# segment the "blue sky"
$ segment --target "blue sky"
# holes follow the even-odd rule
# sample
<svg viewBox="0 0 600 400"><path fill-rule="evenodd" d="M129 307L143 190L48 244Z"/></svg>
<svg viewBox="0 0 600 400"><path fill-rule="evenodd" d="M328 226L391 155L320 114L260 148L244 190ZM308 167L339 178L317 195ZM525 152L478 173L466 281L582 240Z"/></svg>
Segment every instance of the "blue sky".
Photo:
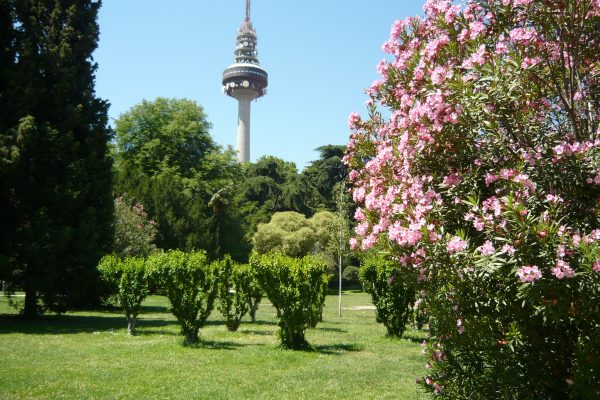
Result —
<svg viewBox="0 0 600 400"><path fill-rule="evenodd" d="M347 117L352 110L364 114L365 89L377 78L376 65L384 55L380 50L394 20L422 13L423 1L381 0L313 0L295 1L253 0L251 18L258 35L259 62L269 73L268 95L252 103L251 138L251 157L253 161L264 155L274 155L297 164L299 171L318 156L314 149L324 144L345 144L348 138ZM151 100L157 97L190 98L202 105L212 126L211 134L218 144L236 146L237 102L221 93L221 79L223 70L232 63L236 34L245 14L245 0L104 0L99 16L100 40L93 59L100 65L96 74L96 95L111 102L110 116L113 120L144 99Z"/></svg>

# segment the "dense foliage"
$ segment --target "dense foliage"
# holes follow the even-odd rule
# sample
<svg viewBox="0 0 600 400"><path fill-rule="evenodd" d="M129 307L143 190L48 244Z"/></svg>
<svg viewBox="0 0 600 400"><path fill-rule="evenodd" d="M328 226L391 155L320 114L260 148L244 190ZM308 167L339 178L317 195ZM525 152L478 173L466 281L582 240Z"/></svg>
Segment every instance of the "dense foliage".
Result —
<svg viewBox="0 0 600 400"><path fill-rule="evenodd" d="M309 345L305 338L305 330L310 327L314 327L320 318L327 288L328 277L326 264L316 257L308 256L301 258L294 258L280 254L269 254L261 256L253 255L250 260L250 264L256 277L267 296L277 311L279 331L282 347L290 349L306 349Z"/></svg>
<svg viewBox="0 0 600 400"><path fill-rule="evenodd" d="M130 335L135 335L135 329L137 316L139 315L142 303L149 293L150 281L150 271L147 267L143 258L128 256L124 258L120 258L114 255L107 255L102 258L98 266L103 281L108 287L111 293L116 294L119 305L123 308L127 319L127 330Z"/></svg>
<svg viewBox="0 0 600 400"><path fill-rule="evenodd" d="M150 256L147 261L151 266L161 285L164 289L171 305L171 309L181 326L181 331L185 338L185 344L196 344L199 340L199 331L212 311L217 294L217 272L214 265L210 263L204 251L198 251L185 253L178 250L171 250L163 253L156 253Z"/></svg>
<svg viewBox="0 0 600 400"><path fill-rule="evenodd" d="M112 238L113 204L111 194L111 161L106 152L110 134L107 124L108 103L94 96L94 73L96 66L91 57L98 43L98 27L96 20L100 2L91 0L35 1L1 0L0 7L0 202L3 212L0 221L0 252L6 261L0 272L0 278L25 291L24 314L33 315L44 309L58 311L95 302L100 294L96 266L102 255L109 251Z"/></svg>
<svg viewBox="0 0 600 400"><path fill-rule="evenodd" d="M347 169L342 160L346 149L346 145L325 145L316 149L319 153L319 158L310 162L310 164L302 171L302 175L306 176L307 180L311 183L320 195L321 203L319 208L326 209L332 211L337 209L339 198L339 185L343 183L347 177Z"/></svg>
<svg viewBox="0 0 600 400"><path fill-rule="evenodd" d="M412 307L415 301L415 295L416 279L402 272L396 262L386 259L381 255L369 255L363 262L359 271L359 277L364 291L370 294L372 301L376 308L376 319L386 327L388 336L402 337L412 313Z"/></svg>
<svg viewBox="0 0 600 400"><path fill-rule="evenodd" d="M355 113L349 119L353 130L346 157L357 207L357 236L351 244L363 250L378 246L386 248L409 275L415 273L424 293L423 302L429 314L432 337L427 346L430 374L422 382L437 398L491 399L592 398L600 396L597 384L600 380L600 314L599 199L600 191L599 112L600 108L599 63L600 2L593 0L543 1L521 0L470 0L463 9L447 0L428 0L425 5L426 17L396 22L384 48L394 59L378 64L382 78L368 89L370 117L364 121ZM384 118L376 107L390 108L389 117Z"/></svg>
<svg viewBox="0 0 600 400"><path fill-rule="evenodd" d="M114 252L121 257L133 256L140 257L146 257L157 249L155 244L156 230L156 225L153 220L149 220L142 204L132 202L128 197L124 196L116 198L114 202L115 210L115 225Z"/></svg>
<svg viewBox="0 0 600 400"><path fill-rule="evenodd" d="M254 251L260 254L272 252L280 252L292 257L300 257L310 254L318 254L328 259L330 265L335 264L334 259L339 247L340 224L338 216L329 211L321 211L308 218L297 212L290 211L275 213L267 224L259 224L256 232L253 237Z"/></svg>
<svg viewBox="0 0 600 400"><path fill-rule="evenodd" d="M244 316L250 309L250 304L253 300L250 291L252 288L254 278L247 264L240 264L233 261L230 256L225 256L222 260L217 262L218 284L218 295L219 301L218 308L224 317L228 330L233 332L237 331Z"/></svg>
<svg viewBox="0 0 600 400"><path fill-rule="evenodd" d="M214 142L208 132L210 125L202 108L191 100L158 98L154 102L143 101L118 118L115 125L115 193L127 193L142 204L151 219L156 221L157 231L156 243L159 248L188 250L207 249L209 257L216 258L225 253L230 253L240 259L238 246L243 234L239 223L230 221L236 217L228 212L227 199L230 194L226 189L241 180L241 172L232 150L222 151Z"/></svg>

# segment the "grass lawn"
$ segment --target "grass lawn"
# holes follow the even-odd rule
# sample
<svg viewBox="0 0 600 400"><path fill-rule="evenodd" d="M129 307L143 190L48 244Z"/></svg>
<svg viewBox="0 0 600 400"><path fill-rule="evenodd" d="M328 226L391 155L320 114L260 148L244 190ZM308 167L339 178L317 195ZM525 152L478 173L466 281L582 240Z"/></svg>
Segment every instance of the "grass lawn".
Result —
<svg viewBox="0 0 600 400"><path fill-rule="evenodd" d="M38 321L27 321L10 314L15 312L8 306L6 297L0 296L0 399L71 399L75 398L144 399L429 399L414 382L425 373L420 344L425 334L409 330L401 340L385 338L385 328L375 322L374 311L359 308L371 304L367 294L346 292L343 297L343 317L338 316L337 296L328 296L324 316L324 322L307 332L307 339L313 347L313 351L288 351L277 348L275 309L264 299L259 310L256 323L244 322L237 333L228 332L216 308L205 327L200 331L201 346L185 348L175 319L168 311L166 298L159 296L148 297L138 321L138 337L126 336L126 319L119 313L91 311L70 313L60 316L50 315Z"/></svg>

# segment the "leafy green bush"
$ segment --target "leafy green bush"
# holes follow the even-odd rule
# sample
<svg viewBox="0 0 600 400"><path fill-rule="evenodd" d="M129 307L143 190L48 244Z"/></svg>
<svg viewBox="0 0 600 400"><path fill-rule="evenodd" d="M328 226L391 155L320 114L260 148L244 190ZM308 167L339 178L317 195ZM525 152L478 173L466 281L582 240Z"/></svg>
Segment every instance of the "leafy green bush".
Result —
<svg viewBox="0 0 600 400"><path fill-rule="evenodd" d="M241 264L234 262L228 254L223 260L216 262L217 266L219 279L218 284L219 308L225 319L226 325L229 331L236 332L244 315L250 310L249 291L254 279L247 264Z"/></svg>
<svg viewBox="0 0 600 400"><path fill-rule="evenodd" d="M136 320L141 308L142 303L149 293L149 285L150 275L143 258L131 257L126 257L122 259L114 255L106 255L100 262L98 268L104 282L117 297L120 306L124 309L128 324L127 328L129 335L135 335L135 330Z"/></svg>
<svg viewBox="0 0 600 400"><path fill-rule="evenodd" d="M309 327L314 326L320 316L324 303L324 295L329 277L327 273L327 266L321 259L310 256L299 258L294 258L279 254L268 254L263 256L253 255L250 262L256 277L271 302L277 311L279 329L279 335L283 347L291 349L301 349L309 346L305 338L305 330Z"/></svg>
<svg viewBox="0 0 600 400"><path fill-rule="evenodd" d="M407 278L406 274L410 272L402 269L382 256L370 256L364 260L359 272L359 277L362 283L364 290L371 295L372 301L376 308L376 316L377 322L381 323L386 327L388 336L401 337L411 314L411 306L415 300L415 285L414 278Z"/></svg>
<svg viewBox="0 0 600 400"><path fill-rule="evenodd" d="M205 251L198 251L186 253L176 250L171 250L167 252L154 254L148 260L156 270L170 302L172 311L181 326L181 331L185 338L185 344L193 344L199 341L198 332L212 311L217 293L217 275L213 265L208 260Z"/></svg>

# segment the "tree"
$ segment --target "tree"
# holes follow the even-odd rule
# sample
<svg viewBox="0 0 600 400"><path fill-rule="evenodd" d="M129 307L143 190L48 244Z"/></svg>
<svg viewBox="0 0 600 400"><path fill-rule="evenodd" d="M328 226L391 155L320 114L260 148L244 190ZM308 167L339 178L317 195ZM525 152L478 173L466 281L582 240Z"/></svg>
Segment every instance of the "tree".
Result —
<svg viewBox="0 0 600 400"><path fill-rule="evenodd" d="M210 203L213 197L223 193L241 179L241 172L231 149L223 151L214 142L209 133L210 125L202 108L191 100L158 98L154 102L145 101L133 107L116 121L115 171L116 179L115 189L117 193L128 193L143 204L149 216L157 222L157 244L159 248L188 250L204 248L209 250L209 257L215 258L224 253L237 254L235 238L243 234L235 232L235 224L229 223L230 215L223 202L228 197L219 195L223 201ZM232 237L229 241L222 239Z"/></svg>
<svg viewBox="0 0 600 400"><path fill-rule="evenodd" d="M107 144L111 136L107 123L108 103L94 96L94 72L97 66L92 61L92 53L97 46L98 30L96 20L100 1L41 1L20 2L3 0L0 4L0 85L1 177L2 207L7 218L2 223L2 253L7 256L8 261L1 278L26 291L24 314L33 315L44 309L59 311L96 301L98 297L99 279L96 266L101 256L110 250L112 238L113 204L111 194L111 161L107 153Z"/></svg>
<svg viewBox="0 0 600 400"><path fill-rule="evenodd" d="M115 255L107 255L102 258L98 266L102 279L110 289L112 294L116 294L119 304L123 308L127 321L127 331L129 335L136 335L136 321L141 309L141 305L149 293L150 279L151 281L150 271L146 265L144 258L127 256L123 259Z"/></svg>
<svg viewBox="0 0 600 400"><path fill-rule="evenodd" d="M250 260L251 267L257 279L271 302L277 311L279 331L282 347L295 350L307 348L309 345L305 338L305 329L315 326L322 310L329 277L326 270L326 265L318 258L308 256L301 258L294 258L279 254L270 254L266 255L253 255Z"/></svg>
<svg viewBox="0 0 600 400"><path fill-rule="evenodd" d="M386 328L388 336L401 337L406 329L406 325L412 313L411 308L415 301L415 293L416 279L409 277L401 272L396 264L385 259L384 255L370 255L364 259L359 272L359 278L365 291L370 294L372 301L376 308L376 316L377 322L382 323Z"/></svg>
<svg viewBox="0 0 600 400"><path fill-rule="evenodd" d="M320 195L323 201L322 207L328 210L332 211L336 210L339 194L339 184L345 181L347 174L347 169L343 162L343 157L346 150L346 145L327 145L316 148L319 153L319 159L313 161L304 169L302 173L313 185Z"/></svg>
<svg viewBox="0 0 600 400"><path fill-rule="evenodd" d="M383 78L367 91L371 97L368 120L352 113L350 120L352 131L346 159L357 205L357 236L351 244L362 249L384 247L406 272L418 271L417 281L430 322L431 337L426 348L430 369L422 384L438 398L503 399L507 398L540 399L598 398L600 375L600 308L597 301L600 284L600 234L599 225L600 167L599 134L600 87L598 83L600 4L596 1L471 0L462 8L449 1L426 1L425 17L396 22L384 48L394 59L381 62L378 69ZM379 105L392 109L387 119L378 110Z"/></svg>
<svg viewBox="0 0 600 400"><path fill-rule="evenodd" d="M275 213L268 224L259 224L257 231L253 238L254 251L261 255L272 252L280 252L291 257L300 257L311 254L319 254L330 260L329 264L333 263L338 250L339 230L339 218L334 214L328 211L319 212L309 219L297 212L288 211Z"/></svg>
<svg viewBox="0 0 600 400"><path fill-rule="evenodd" d="M250 242L260 223L267 223L275 212L292 211L310 216L316 211L318 204L322 202L319 194L306 176L297 173L296 164L271 156L266 156L261 158L255 163L248 165L245 174L245 179L241 184L236 199L240 216L243 218L247 240Z"/></svg>
<svg viewBox="0 0 600 400"><path fill-rule="evenodd" d="M186 253L176 250L171 250L164 253L155 253L149 257L148 263L166 292L174 315L177 319L181 327L181 332L184 336L186 345L199 343L199 331L206 321L213 309L217 293L217 272L215 266L210 263L204 251Z"/></svg>
<svg viewBox="0 0 600 400"><path fill-rule="evenodd" d="M237 331L245 314L249 311L251 305L254 300L252 293L254 282L254 278L248 265L235 263L229 256L225 256L223 259L217 262L218 278L218 291L219 303L218 307L225 319L225 323L229 331L233 332Z"/></svg>

